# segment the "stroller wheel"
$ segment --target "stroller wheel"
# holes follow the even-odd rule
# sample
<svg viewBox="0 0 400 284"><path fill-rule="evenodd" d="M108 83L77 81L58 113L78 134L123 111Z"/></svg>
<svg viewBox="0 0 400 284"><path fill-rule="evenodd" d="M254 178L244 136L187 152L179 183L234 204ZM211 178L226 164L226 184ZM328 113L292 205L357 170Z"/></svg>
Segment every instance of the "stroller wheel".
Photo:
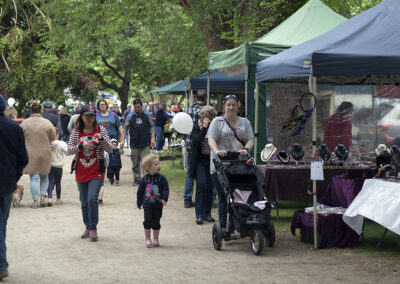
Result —
<svg viewBox="0 0 400 284"><path fill-rule="evenodd" d="M259 255L262 254L264 247L264 239L265 239L264 235L260 229L255 229L257 230L253 230L253 233L251 237L250 246L252 250L255 255Z"/></svg>
<svg viewBox="0 0 400 284"><path fill-rule="evenodd" d="M220 250L222 246L222 231L219 223L218 222L214 224L212 231L212 235L213 245L215 249L216 250Z"/></svg>
<svg viewBox="0 0 400 284"><path fill-rule="evenodd" d="M268 224L269 230L267 231L266 238L266 242L268 247L274 247L275 239L275 232L274 225L270 219L268 222Z"/></svg>

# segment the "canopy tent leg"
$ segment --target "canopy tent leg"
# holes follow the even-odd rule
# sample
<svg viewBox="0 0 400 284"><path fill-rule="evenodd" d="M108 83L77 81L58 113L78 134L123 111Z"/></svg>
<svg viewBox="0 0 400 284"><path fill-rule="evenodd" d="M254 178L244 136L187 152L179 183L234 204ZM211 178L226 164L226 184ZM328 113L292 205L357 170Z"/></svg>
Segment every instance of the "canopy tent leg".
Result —
<svg viewBox="0 0 400 284"><path fill-rule="evenodd" d="M254 133L258 133L258 125L259 101L259 84L260 83L256 82L255 93L255 118ZM255 135L254 146L254 156L256 162L257 160L257 152L258 140L257 135ZM247 113L247 100L246 102L246 115ZM246 96L246 101L247 99L247 94ZM247 93L247 89L246 87L246 91Z"/></svg>
<svg viewBox="0 0 400 284"><path fill-rule="evenodd" d="M210 104L210 70L207 70L208 74L206 75L208 75L207 80L207 106L211 105Z"/></svg>
<svg viewBox="0 0 400 284"><path fill-rule="evenodd" d="M317 184L316 180L313 180L313 194L314 220L314 249L318 249L318 238L317 225L318 221L317 206ZM316 149L316 135L317 129L316 130L317 123L316 125L317 119L317 112L315 107L312 117L312 149L313 157L315 157ZM312 77L311 80L311 91L317 98L317 90L316 86L317 82L316 77Z"/></svg>
<svg viewBox="0 0 400 284"><path fill-rule="evenodd" d="M191 90L190 93L189 101L188 108L192 105L194 101L193 90Z"/></svg>
<svg viewBox="0 0 400 284"><path fill-rule="evenodd" d="M247 119L249 114L248 111L248 77L249 67L247 63L245 66L245 115Z"/></svg>

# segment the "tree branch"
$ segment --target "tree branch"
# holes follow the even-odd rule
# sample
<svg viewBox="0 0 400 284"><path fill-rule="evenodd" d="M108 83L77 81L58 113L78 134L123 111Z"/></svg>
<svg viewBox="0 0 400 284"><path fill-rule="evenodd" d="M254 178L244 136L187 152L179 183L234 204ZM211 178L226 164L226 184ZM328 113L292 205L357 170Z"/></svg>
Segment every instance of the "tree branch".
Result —
<svg viewBox="0 0 400 284"><path fill-rule="evenodd" d="M101 57L103 62L106 66L107 67L119 78L122 80L124 80L124 79L114 67L109 64L104 56L102 55Z"/></svg>
<svg viewBox="0 0 400 284"><path fill-rule="evenodd" d="M9 73L10 71L10 69L8 64L4 56L4 54L1 54L1 56L3 60L8 71Z"/></svg>
<svg viewBox="0 0 400 284"><path fill-rule="evenodd" d="M14 0L12 0L13 4L14 4L15 14L15 27L17 27L18 15L17 5L16 4Z"/></svg>
<svg viewBox="0 0 400 284"><path fill-rule="evenodd" d="M114 84L112 84L106 81L105 80L102 75L97 71L93 69L88 69L88 72L94 75L100 80L101 84L105 87L116 91L117 93L121 91L121 88L120 88Z"/></svg>
<svg viewBox="0 0 400 284"><path fill-rule="evenodd" d="M34 7L36 8L46 21L48 25L50 31L51 30L52 30L51 26L45 15L35 3L31 0L29 0Z"/></svg>

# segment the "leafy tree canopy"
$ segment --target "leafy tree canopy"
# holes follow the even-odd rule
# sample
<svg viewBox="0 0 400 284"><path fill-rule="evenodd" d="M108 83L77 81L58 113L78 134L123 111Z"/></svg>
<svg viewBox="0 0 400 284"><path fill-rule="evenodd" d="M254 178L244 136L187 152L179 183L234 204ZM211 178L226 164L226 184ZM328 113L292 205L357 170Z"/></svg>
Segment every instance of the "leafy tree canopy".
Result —
<svg viewBox="0 0 400 284"><path fill-rule="evenodd" d="M0 92L13 96L17 100L19 113L26 108L32 100L52 100L57 104L65 102L64 88L69 88L78 99L92 100L94 94L89 85L118 94L124 107L130 98L138 96L145 97L148 90L178 80L200 74L207 69L207 51L220 50L234 47L245 41L253 41L268 32L292 14L306 2L306 0L151 0L56 0L49 1L33 0L0 0ZM379 3L382 0L322 0L330 7L347 18L362 12Z"/></svg>

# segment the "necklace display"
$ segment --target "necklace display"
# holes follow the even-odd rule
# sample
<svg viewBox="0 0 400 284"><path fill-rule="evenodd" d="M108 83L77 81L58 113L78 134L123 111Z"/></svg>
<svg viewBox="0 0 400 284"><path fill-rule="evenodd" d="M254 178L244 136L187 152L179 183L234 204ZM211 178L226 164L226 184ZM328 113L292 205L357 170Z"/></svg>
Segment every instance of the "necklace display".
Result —
<svg viewBox="0 0 400 284"><path fill-rule="evenodd" d="M318 148L317 151L320 155L321 159L325 161L325 162L329 160L331 156L331 152L329 148L328 149L327 145L322 143Z"/></svg>
<svg viewBox="0 0 400 284"><path fill-rule="evenodd" d="M290 155L287 154L285 150L280 150L277 156L277 158L284 164L288 164L290 160Z"/></svg>
<svg viewBox="0 0 400 284"><path fill-rule="evenodd" d="M296 161L301 161L304 156L304 150L303 150L301 145L297 143L294 143L291 148L290 153Z"/></svg>
<svg viewBox="0 0 400 284"><path fill-rule="evenodd" d="M276 152L277 148L271 143L267 144L267 146L266 144L261 153L261 160L264 162L268 162L272 157L275 152Z"/></svg>
<svg viewBox="0 0 400 284"><path fill-rule="evenodd" d="M342 162L344 162L348 157L349 153L347 149L343 144L338 144L334 151L338 159Z"/></svg>

